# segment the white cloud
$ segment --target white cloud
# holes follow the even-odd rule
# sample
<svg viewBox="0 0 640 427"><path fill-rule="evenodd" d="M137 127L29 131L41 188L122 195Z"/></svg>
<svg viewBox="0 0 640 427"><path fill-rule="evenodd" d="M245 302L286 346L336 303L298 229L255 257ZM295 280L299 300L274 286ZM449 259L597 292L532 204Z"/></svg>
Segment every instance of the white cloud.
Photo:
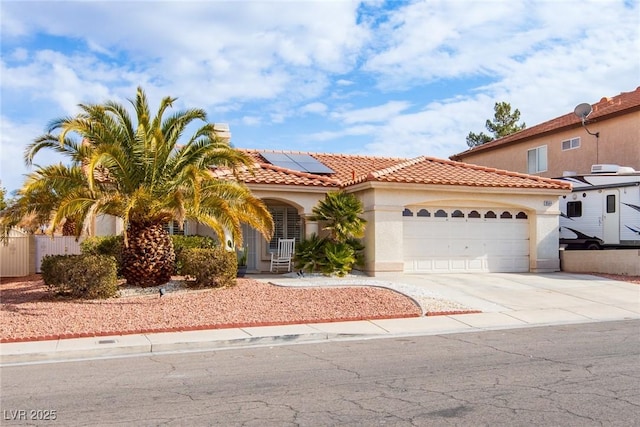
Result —
<svg viewBox="0 0 640 427"><path fill-rule="evenodd" d="M27 145L31 143L35 138L43 133L40 125L36 125L28 123L17 123L4 116L0 116L0 133L2 136L0 142L0 176L1 186L5 188L10 193L20 188L24 181L24 175L32 170L24 165L24 151ZM62 159L58 155L51 153L46 153L43 151L36 156L34 163L42 166L58 162Z"/></svg>
<svg viewBox="0 0 640 427"><path fill-rule="evenodd" d="M319 115L325 114L328 109L327 105L324 103L318 102L314 102L302 106L299 111L302 113L321 114Z"/></svg>
<svg viewBox="0 0 640 427"><path fill-rule="evenodd" d="M351 80L343 79L339 79L336 81L336 85L341 86L350 86L354 84L356 84Z"/></svg>
<svg viewBox="0 0 640 427"><path fill-rule="evenodd" d="M408 109L411 105L407 102L401 101L391 101L382 105L366 108L343 111L338 111L331 113L331 117L344 123L351 124L366 122L385 122L398 115L403 111Z"/></svg>
<svg viewBox="0 0 640 427"><path fill-rule="evenodd" d="M260 117L256 116L243 116L241 120L242 124L249 126L256 126L260 124L262 122Z"/></svg>

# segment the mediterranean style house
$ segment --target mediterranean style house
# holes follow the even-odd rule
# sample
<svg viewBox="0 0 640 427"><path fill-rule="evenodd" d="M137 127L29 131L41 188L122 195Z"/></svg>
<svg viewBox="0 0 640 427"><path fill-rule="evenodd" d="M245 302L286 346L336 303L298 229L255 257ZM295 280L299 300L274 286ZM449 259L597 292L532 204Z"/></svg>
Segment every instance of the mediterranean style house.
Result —
<svg viewBox="0 0 640 427"><path fill-rule="evenodd" d="M275 223L275 235L271 241L265 241L255 230L244 228L244 239L248 249L248 272L269 271L270 253L276 250L278 238L294 238L298 242L314 233L322 235L322 225L311 220L312 209L331 191L343 190L354 194L364 204L364 218L368 221L363 243L366 247L364 272L371 276L381 276L405 273L452 272L547 272L559 270L558 236L559 212L559 196L569 193L571 185L562 181L422 156L410 159L352 155L242 149L254 160L253 166L242 171L237 177L267 204ZM207 235L211 232L201 225L187 223L185 234ZM97 224L96 234L118 233L112 223ZM236 179L229 171L220 169L211 171L222 179Z"/></svg>
<svg viewBox="0 0 640 427"><path fill-rule="evenodd" d="M552 178L567 175L581 175L590 173L593 167L596 172L604 169L615 171L616 165L629 167L640 171L640 86L631 92L625 92L610 98L604 98L592 105L584 104L586 114L590 110L584 121L573 111L564 115L504 137L451 156L451 160Z"/></svg>

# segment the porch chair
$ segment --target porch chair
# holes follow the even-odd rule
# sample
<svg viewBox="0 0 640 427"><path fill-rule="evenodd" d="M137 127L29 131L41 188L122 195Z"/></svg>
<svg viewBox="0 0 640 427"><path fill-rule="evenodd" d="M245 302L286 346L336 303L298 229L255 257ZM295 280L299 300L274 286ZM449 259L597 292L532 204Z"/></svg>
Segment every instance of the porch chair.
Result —
<svg viewBox="0 0 640 427"><path fill-rule="evenodd" d="M279 271L279 267L286 267L288 272L291 272L291 264L294 253L295 239L278 239L278 247L276 253L271 253L271 257L270 272Z"/></svg>

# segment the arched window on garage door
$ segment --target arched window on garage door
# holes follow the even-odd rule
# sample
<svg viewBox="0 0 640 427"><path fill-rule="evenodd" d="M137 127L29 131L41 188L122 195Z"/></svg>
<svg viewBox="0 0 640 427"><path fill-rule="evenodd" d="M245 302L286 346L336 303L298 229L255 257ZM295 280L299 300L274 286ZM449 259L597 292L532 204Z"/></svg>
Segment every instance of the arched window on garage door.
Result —
<svg viewBox="0 0 640 427"><path fill-rule="evenodd" d="M527 214L521 211L522 212L520 212L516 215L516 219L528 219L528 218Z"/></svg>
<svg viewBox="0 0 640 427"><path fill-rule="evenodd" d="M513 217L511 213L507 211L505 211L501 214L500 218L503 219L511 219Z"/></svg>
<svg viewBox="0 0 640 427"><path fill-rule="evenodd" d="M495 219L497 217L495 213L493 211L489 211L485 213L484 217L487 218Z"/></svg>
<svg viewBox="0 0 640 427"><path fill-rule="evenodd" d="M460 210L454 210L451 216L453 218L464 218L464 213Z"/></svg>
<svg viewBox="0 0 640 427"><path fill-rule="evenodd" d="M417 214L418 217L430 217L431 215L431 214L428 210L424 209L420 209Z"/></svg>
<svg viewBox="0 0 640 427"><path fill-rule="evenodd" d="M444 217L444 218L448 217L448 213L441 209L440 209L436 211L434 216L437 217Z"/></svg>
<svg viewBox="0 0 640 427"><path fill-rule="evenodd" d="M475 210L473 210L468 214L468 218L481 218L481 216L479 212Z"/></svg>

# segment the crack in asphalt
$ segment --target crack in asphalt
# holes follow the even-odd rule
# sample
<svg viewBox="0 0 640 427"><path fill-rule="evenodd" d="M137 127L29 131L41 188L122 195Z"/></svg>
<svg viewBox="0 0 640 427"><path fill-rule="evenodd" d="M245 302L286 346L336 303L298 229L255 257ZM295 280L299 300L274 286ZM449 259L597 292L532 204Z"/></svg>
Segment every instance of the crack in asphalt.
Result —
<svg viewBox="0 0 640 427"><path fill-rule="evenodd" d="M334 361L330 359L321 357L318 355L311 354L301 349L293 347L287 347L287 350L293 353L305 356L314 360L320 361L326 363L340 371L346 372L354 375L356 379L361 379L361 374L356 370L350 369L342 366Z"/></svg>

